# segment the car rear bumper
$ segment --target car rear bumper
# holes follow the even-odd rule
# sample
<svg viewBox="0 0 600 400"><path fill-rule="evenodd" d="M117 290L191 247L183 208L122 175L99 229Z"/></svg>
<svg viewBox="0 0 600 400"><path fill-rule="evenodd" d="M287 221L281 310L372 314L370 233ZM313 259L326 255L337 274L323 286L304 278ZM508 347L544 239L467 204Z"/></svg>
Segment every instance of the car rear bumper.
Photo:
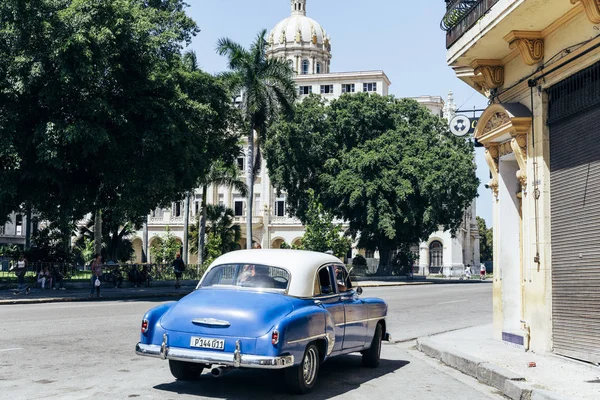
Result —
<svg viewBox="0 0 600 400"><path fill-rule="evenodd" d="M282 369L294 365L294 359L293 355L289 355L273 357L242 354L238 344L234 353L194 350L156 345L150 345L139 343L136 346L136 355L155 357L163 359L190 362L211 365L222 365L236 367L266 369Z"/></svg>

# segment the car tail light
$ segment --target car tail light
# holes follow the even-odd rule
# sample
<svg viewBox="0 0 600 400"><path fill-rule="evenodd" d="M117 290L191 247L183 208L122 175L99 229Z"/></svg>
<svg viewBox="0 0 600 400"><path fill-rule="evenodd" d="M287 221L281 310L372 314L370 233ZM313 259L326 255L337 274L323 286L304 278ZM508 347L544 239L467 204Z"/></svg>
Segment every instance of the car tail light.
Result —
<svg viewBox="0 0 600 400"><path fill-rule="evenodd" d="M272 334L272 343L273 345L277 345L279 341L279 334L278 330L274 330Z"/></svg>
<svg viewBox="0 0 600 400"><path fill-rule="evenodd" d="M142 322L141 328L141 332L144 333L146 333L148 330L149 325L149 321L145 319Z"/></svg>

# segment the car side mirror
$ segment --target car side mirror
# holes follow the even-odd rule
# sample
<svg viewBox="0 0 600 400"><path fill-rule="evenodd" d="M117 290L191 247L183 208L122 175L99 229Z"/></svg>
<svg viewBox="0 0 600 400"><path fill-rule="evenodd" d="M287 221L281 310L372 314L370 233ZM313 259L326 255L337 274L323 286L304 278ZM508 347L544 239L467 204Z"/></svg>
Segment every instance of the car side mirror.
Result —
<svg viewBox="0 0 600 400"><path fill-rule="evenodd" d="M362 286L361 288L360 286L356 288L356 292L358 295L362 295L363 291Z"/></svg>

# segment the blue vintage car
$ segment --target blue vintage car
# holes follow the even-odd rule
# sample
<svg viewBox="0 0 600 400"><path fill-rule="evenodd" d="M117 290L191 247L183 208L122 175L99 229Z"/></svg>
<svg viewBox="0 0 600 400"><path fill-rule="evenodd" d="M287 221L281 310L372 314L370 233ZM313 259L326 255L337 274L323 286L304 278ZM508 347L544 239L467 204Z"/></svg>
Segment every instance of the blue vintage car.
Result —
<svg viewBox="0 0 600 400"><path fill-rule="evenodd" d="M196 290L177 302L170 302L151 309L144 315L141 326L141 338L135 349L138 355L156 357L168 360L171 372L179 380L196 380L205 368L211 368L212 374L217 376L232 368L285 369L286 381L292 390L299 393L307 393L315 384L321 363L334 356L361 351L363 366L378 367L382 340L389 340L386 324L387 305L383 300L376 298L361 298L362 289L353 288L345 267L338 258L327 254L294 250L245 250L225 254L214 261L199 282Z"/></svg>

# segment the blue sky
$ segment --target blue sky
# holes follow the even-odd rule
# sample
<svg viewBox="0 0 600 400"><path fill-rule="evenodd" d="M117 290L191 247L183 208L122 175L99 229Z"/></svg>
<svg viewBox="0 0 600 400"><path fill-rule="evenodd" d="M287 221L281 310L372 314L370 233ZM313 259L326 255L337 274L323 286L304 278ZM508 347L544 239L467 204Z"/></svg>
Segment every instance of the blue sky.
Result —
<svg viewBox="0 0 600 400"><path fill-rule="evenodd" d="M446 65L445 33L438 26L445 11L445 2L441 0L407 1L374 0L307 0L307 15L319 22L331 37L332 49L332 72L371 70L384 70L392 82L389 92L397 97L428 95L446 96L449 90L453 90L456 103L462 109L485 108L488 100L454 76L451 68ZM269 31L282 19L290 14L290 0L187 0L190 7L187 11L197 23L201 30L190 47L195 50L202 69L213 74L226 69L225 59L215 53L215 42L222 37L228 37L246 46L250 44L262 28ZM481 181L477 203L477 214L485 218L488 226L492 223L492 208L491 192L482 186L489 181L489 172L483 156L483 152L480 147L476 152L477 174Z"/></svg>

